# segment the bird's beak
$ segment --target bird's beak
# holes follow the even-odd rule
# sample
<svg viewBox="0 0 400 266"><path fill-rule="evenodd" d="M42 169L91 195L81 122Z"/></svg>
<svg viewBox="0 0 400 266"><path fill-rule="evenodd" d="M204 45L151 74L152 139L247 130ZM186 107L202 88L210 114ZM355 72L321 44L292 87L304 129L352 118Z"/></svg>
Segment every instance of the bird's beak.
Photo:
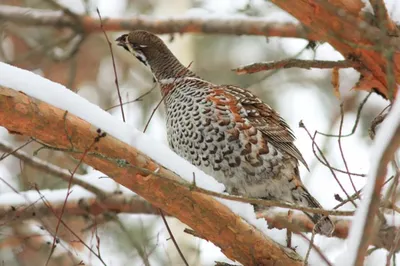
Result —
<svg viewBox="0 0 400 266"><path fill-rule="evenodd" d="M127 44L127 39L128 35L126 34L124 34L122 35L115 40L117 44L117 45L122 47L126 50L129 51Z"/></svg>

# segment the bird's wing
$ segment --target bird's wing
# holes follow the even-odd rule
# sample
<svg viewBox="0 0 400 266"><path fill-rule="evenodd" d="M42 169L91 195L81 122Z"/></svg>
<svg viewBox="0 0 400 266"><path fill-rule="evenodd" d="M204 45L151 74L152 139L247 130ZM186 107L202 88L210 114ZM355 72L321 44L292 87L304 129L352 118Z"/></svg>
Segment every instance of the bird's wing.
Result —
<svg viewBox="0 0 400 266"><path fill-rule="evenodd" d="M287 153L303 163L308 170L308 166L300 152L294 144L295 137L290 128L280 115L269 106L261 101L260 99L248 91L238 87L228 85L226 86L219 86L224 88L225 92L233 96L243 107L246 111L246 115L251 124L263 133L267 141L279 149Z"/></svg>

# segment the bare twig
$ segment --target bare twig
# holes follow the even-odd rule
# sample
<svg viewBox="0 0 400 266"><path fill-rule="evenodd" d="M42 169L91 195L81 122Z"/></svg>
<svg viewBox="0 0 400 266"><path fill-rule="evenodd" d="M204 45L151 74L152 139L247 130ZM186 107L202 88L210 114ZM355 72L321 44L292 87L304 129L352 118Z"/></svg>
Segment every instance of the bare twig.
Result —
<svg viewBox="0 0 400 266"><path fill-rule="evenodd" d="M13 148L9 147L11 146L7 147L3 144L0 144L0 150L1 150L6 153L4 154L0 157L0 161L6 159L8 156L17 154L19 150L20 150L29 144L33 141L35 140L31 139L30 139L22 145L16 148L12 147Z"/></svg>
<svg viewBox="0 0 400 266"><path fill-rule="evenodd" d="M100 26L108 44L111 56L114 74L116 87L119 100L120 104L122 118L124 122L126 122L125 117L122 101L122 99L120 91L118 77L116 69L114 55L111 42L110 41L104 28L103 22L98 8L97 7L96 11L98 15L100 22Z"/></svg>
<svg viewBox="0 0 400 266"><path fill-rule="evenodd" d="M335 173L330 165L328 161L325 157L323 153L318 146L315 141L315 137L316 133L312 136L301 120L299 123L299 127L304 128L307 133L312 141L312 145L313 153L316 154L315 150L315 146L318 150L318 151L320 154L325 163L330 170L333 176L338 184L349 200L353 205L354 207L358 207L357 206L353 200L349 195L340 182Z"/></svg>
<svg viewBox="0 0 400 266"><path fill-rule="evenodd" d="M81 243L94 255L99 259L101 263L105 266L107 265L102 258L100 254L101 253L96 253L86 242L82 240L82 238L71 229L68 224L67 224L63 221L62 216L57 216L57 215L54 211L53 213L53 215L58 218L58 220L72 235L78 239L80 243ZM41 195L41 198L44 204L52 211L53 211L52 209L45 197L44 198L40 191L40 190L36 188L37 192ZM54 235L54 240L56 237L56 232ZM52 248L52 252L53 252L54 248ZM52 253L50 253L50 257ZM53 245L54 247L54 242Z"/></svg>
<svg viewBox="0 0 400 266"><path fill-rule="evenodd" d="M312 234L311 239L310 241L304 234L300 233L299 235L310 243L309 247L307 251L306 257L303 265L307 265L307 260L309 256L311 249L313 248L324 261L328 266L333 266L327 258L322 252L313 242L314 242L315 233L313 230Z"/></svg>
<svg viewBox="0 0 400 266"><path fill-rule="evenodd" d="M349 172L349 168L347 162L345 158L341 141L341 137L343 125L344 116L343 105L342 103L340 106L341 119L340 120L339 131L338 144L340 152L343 162L345 166L346 171L348 174L349 179L351 184L353 188L355 193L357 194L357 190L353 181L352 177Z"/></svg>
<svg viewBox="0 0 400 266"><path fill-rule="evenodd" d="M361 112L365 104L369 98L372 93L370 91L360 104L357 110L356 119L354 123L353 127L350 133L341 135L341 138L352 136L355 132L358 126L361 116ZM331 134L324 133L317 131L317 135L318 134L328 137L339 137L339 135ZM343 173L347 173L345 172L343 171ZM364 174L363 176L365 176Z"/></svg>
<svg viewBox="0 0 400 266"><path fill-rule="evenodd" d="M168 224L164 214L162 210L160 209L159 208L159 212L163 220L164 224L165 224L169 234L181 258L186 266L188 266L189 265L177 242Z"/></svg>
<svg viewBox="0 0 400 266"><path fill-rule="evenodd" d="M331 68L354 68L359 66L359 63L352 61L348 60L336 61L312 60L292 59L286 59L284 60L261 63L256 63L249 65L233 69L237 74L250 74L273 69L290 68L301 68L305 69L318 68L322 69Z"/></svg>
<svg viewBox="0 0 400 266"><path fill-rule="evenodd" d="M46 265L47 266L55 249L56 245L58 231L61 223L62 217L65 211L65 206L66 208L68 198L70 194L70 190L72 185L72 180L74 176L74 175L80 166L82 164L85 157L90 150L100 139L100 138L106 136L102 134L100 130L98 130L99 135L93 141L89 146L83 153L79 161L73 170L70 176L70 179L68 185L67 191L61 211L61 214L57 217L58 219L53 239L52 248L47 260Z"/></svg>
<svg viewBox="0 0 400 266"><path fill-rule="evenodd" d="M143 100L144 97L151 93L154 89L155 88L156 88L157 83L155 83L153 87L148 91L144 93L135 99L133 100L122 103L122 105L125 105L136 102ZM104 110L107 111L108 111L114 108L119 107L120 107L121 104L117 104L117 105L112 106Z"/></svg>

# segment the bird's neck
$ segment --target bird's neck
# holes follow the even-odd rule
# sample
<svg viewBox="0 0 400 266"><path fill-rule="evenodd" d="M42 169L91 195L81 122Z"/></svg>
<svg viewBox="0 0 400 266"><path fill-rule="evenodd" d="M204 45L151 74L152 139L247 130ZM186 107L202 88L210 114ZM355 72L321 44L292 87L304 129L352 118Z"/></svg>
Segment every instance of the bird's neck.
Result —
<svg viewBox="0 0 400 266"><path fill-rule="evenodd" d="M179 62L179 61L166 46L161 49L155 49L145 55L148 65L157 81L169 79L179 78L186 77L198 77L193 72L189 70L189 66L185 66Z"/></svg>
<svg viewBox="0 0 400 266"><path fill-rule="evenodd" d="M169 49L162 49L164 50L153 52L150 56L146 56L148 66L151 70L155 78L160 85L162 95L166 95L174 86L175 81L180 80L187 77L195 77L197 78L196 74L192 72L189 68L180 63L179 61L172 53Z"/></svg>

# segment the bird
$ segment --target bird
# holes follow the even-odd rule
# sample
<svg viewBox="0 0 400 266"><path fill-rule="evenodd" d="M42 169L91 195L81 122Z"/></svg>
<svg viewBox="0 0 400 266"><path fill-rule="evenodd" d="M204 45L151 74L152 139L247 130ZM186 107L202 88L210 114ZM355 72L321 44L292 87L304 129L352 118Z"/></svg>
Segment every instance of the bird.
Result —
<svg viewBox="0 0 400 266"><path fill-rule="evenodd" d="M295 137L289 126L277 112L248 90L232 85L218 85L201 78L179 61L160 38L154 34L143 30L135 30L120 36L116 39L116 43L137 58L153 75L160 88L166 110L166 123L168 144L173 151L206 173L225 185L226 192L232 195L271 200L276 200L307 207L322 208L320 204L308 191L301 180L299 170L299 161L308 168L307 164L300 152L294 144ZM322 235L331 236L335 227L330 218L321 214L304 212L315 225L314 230ZM261 210L265 207L255 205L255 210Z"/></svg>

